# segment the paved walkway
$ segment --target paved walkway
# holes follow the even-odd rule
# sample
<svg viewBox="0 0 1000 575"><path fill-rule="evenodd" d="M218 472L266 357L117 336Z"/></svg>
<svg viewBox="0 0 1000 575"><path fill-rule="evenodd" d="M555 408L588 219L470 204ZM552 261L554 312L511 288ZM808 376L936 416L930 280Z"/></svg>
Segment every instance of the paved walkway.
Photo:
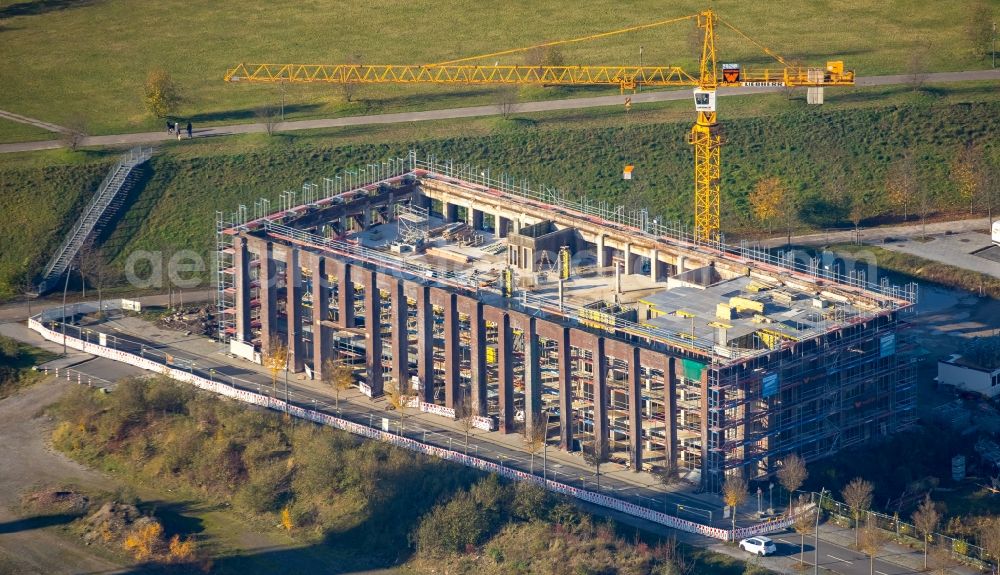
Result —
<svg viewBox="0 0 1000 575"><path fill-rule="evenodd" d="M903 224L873 228L861 228L860 233L862 243L871 244L884 244L888 238L911 238L924 234L924 226L918 223ZM791 236L792 245L809 246L820 246L834 244L855 242L857 235L854 229L835 230ZM966 219L927 223L926 228L926 235L982 231L989 232L991 222L986 218L970 218ZM787 237L781 236L759 242L762 246L772 248L779 248L787 245Z"/></svg>
<svg viewBox="0 0 1000 575"><path fill-rule="evenodd" d="M42 129L56 133L62 133L66 131L66 128L40 120L28 117L2 110L0 110L0 117L8 120L33 126Z"/></svg>
<svg viewBox="0 0 1000 575"><path fill-rule="evenodd" d="M275 126L275 131L292 131L324 128L491 116L501 114L497 105L480 106L387 114L282 122ZM616 95L520 103L515 107L514 113L529 113L622 105L624 96ZM174 140L174 136L159 131L151 132L84 137L80 145L88 147L145 144ZM934 73L927 75L924 82L931 83L995 80L1000 81L1000 70L979 70L973 71ZM266 132L266 126L261 123L250 123L193 130L195 138ZM646 92L629 95L634 104L652 102L687 100L691 97L691 91L681 90ZM60 148L64 144L57 140L0 144L0 153L31 151ZM908 75L858 77L856 84L860 87L906 84L912 80ZM733 88L720 91L720 96L732 96L778 92L784 88Z"/></svg>

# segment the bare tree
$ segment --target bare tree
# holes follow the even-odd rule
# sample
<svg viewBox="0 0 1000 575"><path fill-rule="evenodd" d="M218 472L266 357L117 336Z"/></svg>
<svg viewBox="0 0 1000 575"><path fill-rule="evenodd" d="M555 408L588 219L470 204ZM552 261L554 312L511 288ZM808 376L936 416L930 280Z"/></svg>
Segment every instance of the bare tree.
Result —
<svg viewBox="0 0 1000 575"><path fill-rule="evenodd" d="M789 492L789 514L792 510L793 492L801 487L808 476L808 472L805 462L799 455L792 453L787 456L782 460L781 466L776 474L780 484Z"/></svg>
<svg viewBox="0 0 1000 575"><path fill-rule="evenodd" d="M65 147L72 151L76 151L82 143L87 134L87 125L86 121L83 117L77 116L69 121L60 133L60 140Z"/></svg>
<svg viewBox="0 0 1000 575"><path fill-rule="evenodd" d="M278 113L274 106L268 105L259 106L255 111L255 115L258 120L264 127L267 135L273 135L278 122Z"/></svg>
<svg viewBox="0 0 1000 575"><path fill-rule="evenodd" d="M351 103L356 96L360 85L357 81L352 81L354 80L353 76L349 76L345 81L340 84L341 95L346 103ZM347 63L352 66L358 66L362 63L362 58L360 54L354 54L348 58Z"/></svg>
<svg viewBox="0 0 1000 575"><path fill-rule="evenodd" d="M276 382L278 374L287 367L288 355L288 349L280 337L276 332L271 332L269 339L269 345L268 349L263 350L262 362L265 368L270 372L272 380L272 386L275 396L277 396Z"/></svg>
<svg viewBox="0 0 1000 575"><path fill-rule="evenodd" d="M500 114L503 119L508 119L516 110L519 99L518 89L514 86L505 86L500 87L497 91L497 103Z"/></svg>
<svg viewBox="0 0 1000 575"><path fill-rule="evenodd" d="M533 463L535 454L544 447L547 437L548 426L546 419L539 415L533 418L532 425L525 427L525 442L530 454L530 471L533 475Z"/></svg>
<svg viewBox="0 0 1000 575"><path fill-rule="evenodd" d="M907 152L903 157L895 161L890 167L887 173L884 185L886 195L889 202L893 207L902 207L905 222L908 218L908 207L916 194L917 186L916 163L912 154Z"/></svg>
<svg viewBox="0 0 1000 575"><path fill-rule="evenodd" d="M733 529L735 530L737 508L741 505L746 502L748 495L748 483L740 472L728 477L723 485L722 491L724 502L731 508Z"/></svg>
<svg viewBox="0 0 1000 575"><path fill-rule="evenodd" d="M941 518L939 511L936 508L928 492L923 501L911 516L911 518L917 530L923 536L924 550L924 569L928 569L928 544L930 536L937 528Z"/></svg>
<svg viewBox="0 0 1000 575"><path fill-rule="evenodd" d="M927 62L929 55L931 46L929 42L923 41L917 41L908 54L907 65L906 70L908 82L913 91L917 91L921 89L926 81L927 77Z"/></svg>
<svg viewBox="0 0 1000 575"><path fill-rule="evenodd" d="M874 575L874 560L887 541L887 534L875 525L874 521L869 517L864 528L861 531L860 539L858 546L863 552L869 556L870 564L870 575Z"/></svg>
<svg viewBox="0 0 1000 575"><path fill-rule="evenodd" d="M471 431L474 427L474 420L475 414L469 403L471 403L468 400L461 402L456 410L456 419L465 436L465 454L468 455L469 439Z"/></svg>
<svg viewBox="0 0 1000 575"><path fill-rule="evenodd" d="M600 468L601 464L606 462L608 458L605 444L603 439L596 439L587 450L585 448L583 453L585 462L594 467L598 492L600 489Z"/></svg>
<svg viewBox="0 0 1000 575"><path fill-rule="evenodd" d="M653 555L662 561L662 566L659 572L664 575L687 575L693 572L695 566L695 562L683 553L676 540L676 536L672 535L666 541L662 541L653 552Z"/></svg>
<svg viewBox="0 0 1000 575"><path fill-rule="evenodd" d="M663 465L658 468L655 472L655 476L660 485L664 487L664 511L667 512L668 498L669 492L673 486L682 483L683 479L680 475L680 471L675 459L667 457Z"/></svg>
<svg viewBox="0 0 1000 575"><path fill-rule="evenodd" d="M799 563L803 565L804 547L804 537L812 533L815 527L816 514L819 510L818 506L814 507L811 511L807 512L801 510L808 505L808 500L804 495L800 495L798 503L799 512L794 515L795 518L792 526L796 532L800 534L800 546Z"/></svg>
<svg viewBox="0 0 1000 575"><path fill-rule="evenodd" d="M96 288L98 292L99 304L98 318L103 317L104 308L103 301L103 286L109 278L110 272L110 267L106 260L103 250L95 245L93 238L81 247L79 253L79 260L80 270L86 281Z"/></svg>
<svg viewBox="0 0 1000 575"><path fill-rule="evenodd" d="M355 381L353 369L342 360L336 360L329 358L323 362L321 375L323 383L328 386L334 391L336 408L339 414L339 398L341 393L349 389L353 386Z"/></svg>
<svg viewBox="0 0 1000 575"><path fill-rule="evenodd" d="M841 492L842 497L850 509L855 522L856 544L857 546L859 537L858 530L860 519L869 508L872 502L874 487L871 483L859 477L855 477L845 486Z"/></svg>

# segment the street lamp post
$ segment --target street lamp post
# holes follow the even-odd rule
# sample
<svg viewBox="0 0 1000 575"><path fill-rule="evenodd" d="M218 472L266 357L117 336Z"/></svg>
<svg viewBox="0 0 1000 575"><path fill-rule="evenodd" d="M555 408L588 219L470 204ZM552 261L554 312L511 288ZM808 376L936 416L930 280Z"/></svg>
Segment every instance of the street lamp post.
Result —
<svg viewBox="0 0 1000 575"><path fill-rule="evenodd" d="M819 520L822 508L822 501L825 494L825 488L822 488L816 510L814 538L814 575L818 575L819 555L819 541L818 532Z"/></svg>
<svg viewBox="0 0 1000 575"><path fill-rule="evenodd" d="M769 485L769 506L768 511L769 515L774 515L773 500L773 492L774 484L772 481Z"/></svg>
<svg viewBox="0 0 1000 575"><path fill-rule="evenodd" d="M762 488L758 486L757 492L758 512L758 516L760 516L762 512L761 504L762 492Z"/></svg>
<svg viewBox="0 0 1000 575"><path fill-rule="evenodd" d="M62 318L61 316L63 343L63 355L67 355L66 322L66 301L70 271L71 268L66 271L66 276L64 284L64 289L62 301Z"/></svg>

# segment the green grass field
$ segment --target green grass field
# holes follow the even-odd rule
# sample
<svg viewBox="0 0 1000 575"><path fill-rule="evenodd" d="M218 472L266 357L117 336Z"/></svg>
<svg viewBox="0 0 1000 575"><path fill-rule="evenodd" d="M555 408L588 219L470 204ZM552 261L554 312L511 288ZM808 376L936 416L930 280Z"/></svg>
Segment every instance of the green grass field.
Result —
<svg viewBox="0 0 1000 575"><path fill-rule="evenodd" d="M690 121L676 103L642 112L649 117L625 128L617 116L600 111L593 117L565 111L526 120L479 119L466 122L447 121L379 129L353 128L289 135L255 135L165 144L151 162L148 180L105 241L106 250L120 267L134 250L191 249L204 253L210 251L215 210L231 210L265 196L274 201L283 189L299 189L305 181L317 182L341 169L404 154L412 148L528 178L536 187L545 184L574 194L644 207L673 219L689 220L692 189L691 151L684 140ZM971 102L923 101L924 95L903 95L896 106L813 110L780 97L731 99L734 111L744 105L746 114L780 105L785 112L762 117L735 118L726 122L727 145L723 157L724 229L731 232L749 228L746 193L762 178L775 174L787 182L801 199L803 227L829 227L845 222L844 208L831 204L824 181L841 176L851 189L881 189L888 165L909 148L919 159L919 174L940 210L956 210L962 205L948 176L948 163L967 140L991 145L989 135L1000 131L1000 105L995 94ZM42 266L113 157L111 151L54 152L8 155L0 171L0 210L13 216L0 221L0 239L7 248L0 253L0 296L8 296L26 271ZM621 181L621 167L627 160L636 164L636 180ZM1000 147L986 147L995 164Z"/></svg>
<svg viewBox="0 0 1000 575"><path fill-rule="evenodd" d="M8 143L57 139L59 135L49 131L30 125L8 120L4 118L0 118L0 144Z"/></svg>
<svg viewBox="0 0 1000 575"><path fill-rule="evenodd" d="M257 106L279 102L281 95L274 86L225 85L221 79L227 67L243 61L336 63L356 55L373 63L431 63L691 14L705 7L705 3L687 0L668 5L644 0L613 8L597 0L544 3L516 0L497 10L493 4L464 0L448 3L385 1L336 4L256 0L239 4L169 1L138 3L121 0L0 0L0 74L4 79L0 108L60 124L83 122L91 134L160 129L162 123L148 115L140 100L146 72L157 66L170 71L188 97L179 114L198 125L251 121ZM719 0L711 5L723 18L786 58L821 65L828 59L842 59L861 75L903 72L914 46L928 44L927 70L981 69L990 63L973 58L963 31L975 0L964 0L944 7L930 0L908 0L886 3L833 0L818 3L782 2L758 3ZM344 115L488 103L496 99L489 88L417 86L362 87L357 96L361 101L345 104L333 86L295 86L285 91L286 113L291 118ZM692 24L688 22L564 47L566 63L597 64L638 63L639 46L643 47L643 64L680 65L695 72L689 38ZM768 56L724 26L718 31L720 59L756 66L773 64ZM561 97L594 91L531 90L531 97ZM504 63L522 63L520 55L498 58ZM0 125L0 142L14 138Z"/></svg>

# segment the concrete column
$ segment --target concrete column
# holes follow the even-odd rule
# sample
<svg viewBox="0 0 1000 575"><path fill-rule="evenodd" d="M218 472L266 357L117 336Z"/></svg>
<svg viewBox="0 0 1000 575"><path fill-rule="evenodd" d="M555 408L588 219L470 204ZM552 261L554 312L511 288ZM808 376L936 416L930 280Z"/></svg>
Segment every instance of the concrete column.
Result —
<svg viewBox="0 0 1000 575"><path fill-rule="evenodd" d="M605 238L604 234L599 233L596 239L595 246L597 263L597 267L601 268L607 266L605 251Z"/></svg>
<svg viewBox="0 0 1000 575"><path fill-rule="evenodd" d="M310 253L308 257L308 264L312 271L312 319L313 341L313 368L316 379L322 379L325 360L329 358L330 349L331 329L323 324L329 304L329 288L326 271L326 260L318 255Z"/></svg>
<svg viewBox="0 0 1000 575"><path fill-rule="evenodd" d="M487 416L487 383L485 321L483 315L483 303L474 300L469 312L470 322L470 356L471 378L473 409L476 414L482 416Z"/></svg>
<svg viewBox="0 0 1000 575"><path fill-rule="evenodd" d="M430 299L430 287L418 285L416 301L417 313L418 349L418 377L422 385L421 392L422 400L428 403L433 403L434 399L433 395L434 381L433 358L434 345L433 334L433 311Z"/></svg>
<svg viewBox="0 0 1000 575"><path fill-rule="evenodd" d="M526 316L523 327L525 351L524 362L525 384L525 424L529 431L541 415L541 403L542 389L540 367L540 360L538 336L535 318Z"/></svg>
<svg viewBox="0 0 1000 575"><path fill-rule="evenodd" d="M685 270L686 258L682 255L677 255L677 266L676 274L682 274Z"/></svg>
<svg viewBox="0 0 1000 575"><path fill-rule="evenodd" d="M561 327L557 340L560 395L560 413L561 417L560 424L561 447L567 451L571 450L573 443L573 423L574 419L573 408L573 390L571 373L570 329Z"/></svg>
<svg viewBox="0 0 1000 575"><path fill-rule="evenodd" d="M272 344L271 338L272 332L276 334L277 326L277 287L276 268L273 256L273 245L271 241L262 242L262 248L260 252L260 272L259 281L260 289L259 293L260 305L261 337L261 347L262 353L267 353Z"/></svg>
<svg viewBox="0 0 1000 575"><path fill-rule="evenodd" d="M654 282L658 280L658 269L659 265L658 258L658 250L654 249L650 249L650 279Z"/></svg>
<svg viewBox="0 0 1000 575"><path fill-rule="evenodd" d="M635 472L642 471L642 411L641 407L642 401L642 390L640 374L641 367L640 358L640 348L636 347L630 350L628 360L628 372L629 422L631 454L631 469Z"/></svg>
<svg viewBox="0 0 1000 575"><path fill-rule="evenodd" d="M407 324L408 305L405 293L403 280L397 279L392 281L391 289L392 323L392 340L391 344L393 364L393 376L399 389L405 389L409 384L408 339Z"/></svg>
<svg viewBox="0 0 1000 575"><path fill-rule="evenodd" d="M288 366L293 373L301 373L304 369L305 347L303 343L302 292L302 284L301 269L299 261L299 250L295 248L288 248L286 263L286 305L287 327Z"/></svg>
<svg viewBox="0 0 1000 575"><path fill-rule="evenodd" d="M504 312L498 323L498 366L500 421L500 431L504 434L514 432L514 424L513 355L513 336L511 332L510 317Z"/></svg>
<svg viewBox="0 0 1000 575"><path fill-rule="evenodd" d="M354 287L352 275L351 265L342 261L337 263L336 273L338 293L338 317L337 326L341 328L354 328Z"/></svg>
<svg viewBox="0 0 1000 575"><path fill-rule="evenodd" d="M443 307L444 319L444 356L445 406L457 410L464 398L461 394L460 385L460 364L459 327L457 303L457 296L453 293L447 293L445 299Z"/></svg>
<svg viewBox="0 0 1000 575"><path fill-rule="evenodd" d="M633 260L631 248L631 244L626 242L623 253L624 257L624 271L625 275L631 275L633 272Z"/></svg>
<svg viewBox="0 0 1000 575"><path fill-rule="evenodd" d="M239 236L235 236L233 241L234 249L235 311L236 332L234 337L241 342L252 342L251 309L251 299L250 260L245 238Z"/></svg>
<svg viewBox="0 0 1000 575"><path fill-rule="evenodd" d="M497 238L502 238L506 237L506 227L504 219L499 212L494 212L494 233Z"/></svg>
<svg viewBox="0 0 1000 575"><path fill-rule="evenodd" d="M361 273L364 290L365 310L366 354L366 365L368 384L371 388L373 397L380 397L383 393L383 368L381 359L382 349L380 318L381 297L377 284L377 272L362 269Z"/></svg>
<svg viewBox="0 0 1000 575"><path fill-rule="evenodd" d="M666 455L669 463L675 464L678 456L678 410L676 400L677 393L676 389L677 381L676 373L678 358L665 357L665 364L663 369L664 375L665 407L665 431Z"/></svg>
<svg viewBox="0 0 1000 575"><path fill-rule="evenodd" d="M607 411L608 399L608 393L606 377L607 365L604 347L604 338L596 337L592 348L593 360L594 408L594 431L595 441L601 445L606 454L609 434L608 433L608 415Z"/></svg>

